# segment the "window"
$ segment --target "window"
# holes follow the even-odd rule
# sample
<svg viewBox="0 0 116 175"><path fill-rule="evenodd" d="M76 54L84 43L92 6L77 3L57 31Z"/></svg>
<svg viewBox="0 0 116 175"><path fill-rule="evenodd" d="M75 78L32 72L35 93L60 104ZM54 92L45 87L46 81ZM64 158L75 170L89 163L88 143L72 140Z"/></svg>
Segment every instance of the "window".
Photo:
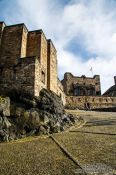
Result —
<svg viewBox="0 0 116 175"><path fill-rule="evenodd" d="M74 96L79 96L80 94L80 88L78 87L77 86L74 90Z"/></svg>
<svg viewBox="0 0 116 175"><path fill-rule="evenodd" d="M3 68L0 68L0 76L4 75L3 74Z"/></svg>
<svg viewBox="0 0 116 175"><path fill-rule="evenodd" d="M45 74L42 70L41 75L41 79L42 83L46 84L45 83Z"/></svg>

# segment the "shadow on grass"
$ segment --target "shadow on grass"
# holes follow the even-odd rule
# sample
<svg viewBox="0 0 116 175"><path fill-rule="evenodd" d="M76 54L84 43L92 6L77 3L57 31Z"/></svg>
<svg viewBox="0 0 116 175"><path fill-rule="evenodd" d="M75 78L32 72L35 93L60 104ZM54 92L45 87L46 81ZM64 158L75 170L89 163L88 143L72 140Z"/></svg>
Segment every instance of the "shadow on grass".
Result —
<svg viewBox="0 0 116 175"><path fill-rule="evenodd" d="M76 132L88 134L95 134L106 135L110 135L115 136L116 134L109 133L105 133L95 132L81 131L73 130L69 132Z"/></svg>
<svg viewBox="0 0 116 175"><path fill-rule="evenodd" d="M85 126L86 127L97 126L110 125L116 125L116 120L114 119L110 120L98 120L94 121L96 120L89 122L87 122Z"/></svg>

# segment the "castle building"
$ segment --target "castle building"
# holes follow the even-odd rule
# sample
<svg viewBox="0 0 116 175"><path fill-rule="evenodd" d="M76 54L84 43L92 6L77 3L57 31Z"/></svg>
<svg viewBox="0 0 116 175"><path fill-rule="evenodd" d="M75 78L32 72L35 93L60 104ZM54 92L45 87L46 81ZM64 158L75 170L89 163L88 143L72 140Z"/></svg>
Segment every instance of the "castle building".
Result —
<svg viewBox="0 0 116 175"><path fill-rule="evenodd" d="M82 109L91 110L100 109L104 110L109 109L107 110L112 109L116 107L116 84L108 90L106 94L103 96L101 96L101 92L100 77L99 75L96 75L91 78L92 77L87 77L83 75L80 77L74 76L70 73L65 73L64 75L64 79L61 81L64 88L64 91L66 95L66 103L65 107L69 109ZM115 84L116 82L116 76L115 78Z"/></svg>
<svg viewBox="0 0 116 175"><path fill-rule="evenodd" d="M0 22L0 92L4 94L4 92L9 92L14 89L29 93L35 96L39 96L39 92L40 92L42 88L44 88L52 91L58 95L62 98L63 102L65 101L65 96L63 91L63 87L61 83L58 79L57 70L57 52L55 47L53 43L50 39L48 40L42 30L30 31L28 31L27 26L26 28L25 24L21 24L6 26L5 22Z"/></svg>
<svg viewBox="0 0 116 175"><path fill-rule="evenodd" d="M100 77L99 75L95 75L93 78L87 77L83 75L80 77L74 76L70 73L65 73L64 77L65 78L61 81L64 88L64 91L67 96L100 96L101 94Z"/></svg>
<svg viewBox="0 0 116 175"><path fill-rule="evenodd" d="M44 88L54 92L56 94L62 99L63 104L66 104L66 106L70 107L72 106L80 109L84 109L85 104L89 103L92 108L111 107L115 105L116 107L116 76L115 79L115 85L104 94L105 97L101 96L100 76L96 75L92 78L84 76L84 75L80 77L74 76L70 73L65 73L64 78L61 82L58 78L57 72L57 52L55 47L53 43L49 38L48 40L42 30L28 31L27 27L23 24L12 25L8 26L3 22L0 22L0 93L3 95L8 95L11 91L16 90L21 92L25 92L34 96L39 96L40 91Z"/></svg>

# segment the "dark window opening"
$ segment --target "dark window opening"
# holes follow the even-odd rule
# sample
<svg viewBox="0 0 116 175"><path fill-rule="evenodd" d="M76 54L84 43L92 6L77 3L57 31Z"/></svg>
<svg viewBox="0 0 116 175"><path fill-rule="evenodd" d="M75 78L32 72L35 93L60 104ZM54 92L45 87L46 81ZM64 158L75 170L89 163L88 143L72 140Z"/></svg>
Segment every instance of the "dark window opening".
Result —
<svg viewBox="0 0 116 175"><path fill-rule="evenodd" d="M100 92L98 91L97 90L96 95L100 95Z"/></svg>
<svg viewBox="0 0 116 175"><path fill-rule="evenodd" d="M41 79L42 83L46 84L45 83L45 74L42 70L41 75Z"/></svg>
<svg viewBox="0 0 116 175"><path fill-rule="evenodd" d="M0 76L4 75L3 74L3 68L0 68Z"/></svg>

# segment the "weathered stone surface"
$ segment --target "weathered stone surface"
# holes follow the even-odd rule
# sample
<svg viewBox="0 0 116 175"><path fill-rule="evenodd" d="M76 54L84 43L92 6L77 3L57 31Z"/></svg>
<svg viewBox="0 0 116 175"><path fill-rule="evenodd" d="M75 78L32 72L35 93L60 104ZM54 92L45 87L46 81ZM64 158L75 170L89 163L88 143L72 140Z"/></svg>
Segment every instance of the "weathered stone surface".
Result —
<svg viewBox="0 0 116 175"><path fill-rule="evenodd" d="M40 96L40 101L38 103L38 108L42 108L41 109L51 113L54 114L60 115L64 113L64 107L60 98L54 93L50 91L50 92L44 89L42 91L41 89Z"/></svg>
<svg viewBox="0 0 116 175"><path fill-rule="evenodd" d="M109 108L116 107L116 97L106 97L88 96L89 97L83 96L67 96L66 99L66 108L71 109L79 109L90 110L104 108Z"/></svg>
<svg viewBox="0 0 116 175"><path fill-rule="evenodd" d="M48 83L48 89L54 91L57 95L57 75L58 77L57 72L57 52L54 45L53 44L51 40L48 40L47 42L48 54L47 52L48 56L47 59L48 63L47 67L48 75L47 73Z"/></svg>
<svg viewBox="0 0 116 175"><path fill-rule="evenodd" d="M24 24L19 24L10 26L6 26L3 22L0 22L0 93L5 95L9 93L10 91L14 90L26 92L34 96L39 96L39 93L43 88L51 90L57 94L57 95L62 96L63 103L64 101L64 92L62 87L61 89L61 83L59 87L59 84L57 74L57 53L55 48L51 40L47 40L42 30L30 31L29 32Z"/></svg>
<svg viewBox="0 0 116 175"><path fill-rule="evenodd" d="M65 114L63 105L61 99L54 93L45 89L42 89L40 93L40 97L29 96L28 94L21 93L13 91L10 95L11 95L13 112L9 118L5 117L5 116L2 112L0 115L0 140L3 141L10 141L15 139L22 138L27 136L34 135L50 134L59 132L63 131L67 128L74 124L77 120L77 117L73 117L72 115Z"/></svg>
<svg viewBox="0 0 116 175"><path fill-rule="evenodd" d="M96 75L93 77L92 78L84 76L84 75L80 77L74 76L70 73L65 73L64 78L61 82L62 82L64 89L65 94L69 96L100 96L101 94L100 77L99 75Z"/></svg>
<svg viewBox="0 0 116 175"><path fill-rule="evenodd" d="M7 97L0 96L0 112L3 112L3 115L8 116L10 116L10 99L11 98Z"/></svg>

